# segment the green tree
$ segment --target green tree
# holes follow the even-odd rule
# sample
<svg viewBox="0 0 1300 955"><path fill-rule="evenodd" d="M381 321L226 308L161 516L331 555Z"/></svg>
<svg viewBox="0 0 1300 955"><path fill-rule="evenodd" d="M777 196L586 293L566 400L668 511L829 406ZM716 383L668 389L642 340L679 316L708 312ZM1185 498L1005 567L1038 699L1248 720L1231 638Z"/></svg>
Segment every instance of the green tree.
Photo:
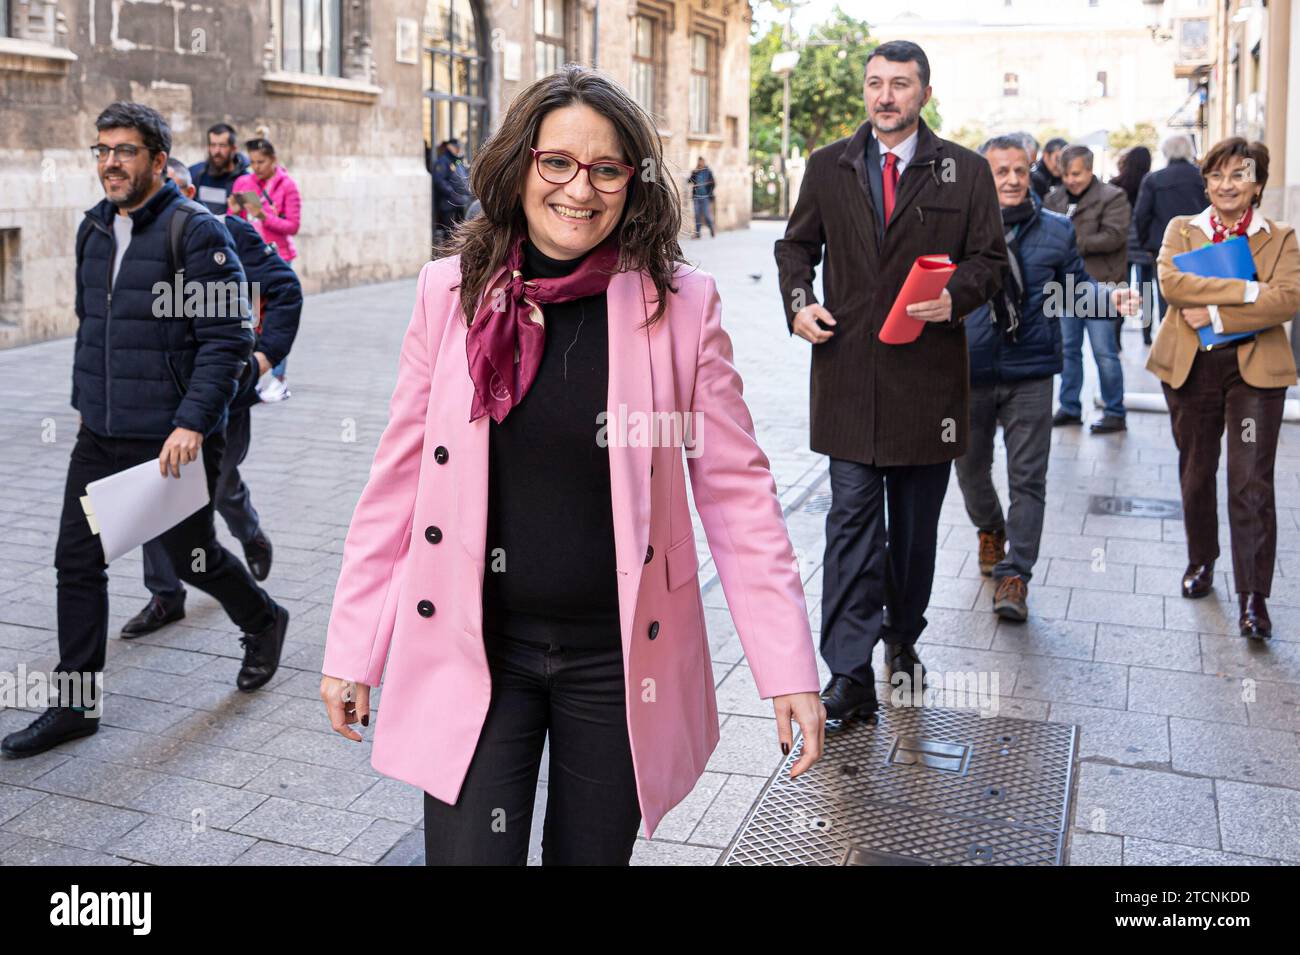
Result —
<svg viewBox="0 0 1300 955"><path fill-rule="evenodd" d="M1138 122L1132 129L1123 126L1108 135L1108 146L1116 153L1131 146L1142 145L1154 151L1157 146L1157 134L1154 125L1148 122Z"/></svg>

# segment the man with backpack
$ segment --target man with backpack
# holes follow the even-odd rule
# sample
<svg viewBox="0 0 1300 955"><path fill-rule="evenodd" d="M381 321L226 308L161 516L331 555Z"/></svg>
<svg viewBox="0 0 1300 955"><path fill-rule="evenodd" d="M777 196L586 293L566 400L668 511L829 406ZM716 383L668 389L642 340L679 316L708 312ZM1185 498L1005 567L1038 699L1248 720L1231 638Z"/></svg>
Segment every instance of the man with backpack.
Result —
<svg viewBox="0 0 1300 955"><path fill-rule="evenodd" d="M88 483L154 459L163 475L179 478L181 467L201 458L211 499L220 472L226 416L253 341L246 297L237 294L235 308L213 307L210 295L195 316L160 307L159 283L168 297L178 276L209 289L244 288L244 274L227 231L202 205L188 202L163 174L171 147L171 131L157 111L136 103L118 102L105 109L96 120L98 139L92 150L106 198L87 213L77 239L76 312L79 320L73 370L72 402L82 419L70 460L55 557L60 659L54 674L60 685L92 685L105 663L109 606L105 555L81 505ZM245 691L264 685L277 669L290 615L260 588L241 563L218 543L210 502L160 537L183 580L214 596L243 633L244 659L236 684ZM98 730L98 715L60 695L36 721L0 741L0 753L23 758ZM171 236L174 217L184 208L186 216L178 237ZM180 258L169 263L172 238L178 238Z"/></svg>
<svg viewBox="0 0 1300 955"><path fill-rule="evenodd" d="M251 407L260 400L256 385L259 377L288 355L298 328L303 301L301 286L292 267L279 256L274 245L265 241L248 221L231 215L218 217L226 227L260 310L252 361L230 406L225 435L226 445L213 502L233 536L241 542L247 566L255 580L261 582L269 575L273 551L239 470L251 444ZM144 608L124 625L120 636L128 639L148 634L184 617L185 591L161 541L156 539L143 546L144 582L152 596ZM168 158L167 175L185 197L193 199L196 191L187 168L178 159Z"/></svg>

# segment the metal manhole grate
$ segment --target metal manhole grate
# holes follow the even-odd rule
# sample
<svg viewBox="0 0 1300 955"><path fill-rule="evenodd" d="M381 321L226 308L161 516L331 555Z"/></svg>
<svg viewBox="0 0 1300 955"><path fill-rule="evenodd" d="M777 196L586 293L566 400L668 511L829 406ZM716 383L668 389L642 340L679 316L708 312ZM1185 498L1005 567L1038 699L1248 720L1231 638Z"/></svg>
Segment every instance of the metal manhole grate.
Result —
<svg viewBox="0 0 1300 955"><path fill-rule="evenodd" d="M829 511L831 504L832 497L830 493L822 493L811 496L807 499L802 506L802 510L809 513L825 513Z"/></svg>
<svg viewBox="0 0 1300 955"><path fill-rule="evenodd" d="M980 716L976 710L882 707L879 726L858 725L828 739L823 759L795 782L788 778L789 765L799 757L801 742L767 784L747 822L720 862L726 865L1061 865L1077 736L1073 725ZM927 753L927 758L897 759L898 752Z"/></svg>
<svg viewBox="0 0 1300 955"><path fill-rule="evenodd" d="M1090 514L1132 517L1172 519L1181 519L1183 515L1181 501L1122 496L1103 496L1095 495L1090 498L1089 509Z"/></svg>

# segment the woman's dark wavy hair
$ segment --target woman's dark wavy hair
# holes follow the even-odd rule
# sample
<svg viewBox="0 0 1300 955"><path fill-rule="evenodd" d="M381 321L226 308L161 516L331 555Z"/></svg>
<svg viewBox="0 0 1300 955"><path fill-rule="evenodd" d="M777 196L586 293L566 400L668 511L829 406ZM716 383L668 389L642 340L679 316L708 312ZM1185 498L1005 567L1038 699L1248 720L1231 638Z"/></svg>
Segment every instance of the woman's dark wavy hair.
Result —
<svg viewBox="0 0 1300 955"><path fill-rule="evenodd" d="M645 270L656 287L658 304L646 325L655 323L663 314L677 263L685 262L678 238L681 227L681 201L673 178L666 170L660 140L651 117L608 74L572 63L524 88L512 101L499 129L479 150L472 165L470 185L483 213L463 222L435 249L435 257L460 254L460 298L466 321L470 321L493 273L504 264L513 240L527 233L521 194L534 162L530 148L535 146L542 119L553 110L580 103L590 107L613 124L626 161L637 168L627 188L628 194L620 222L615 227L619 243L618 271Z"/></svg>

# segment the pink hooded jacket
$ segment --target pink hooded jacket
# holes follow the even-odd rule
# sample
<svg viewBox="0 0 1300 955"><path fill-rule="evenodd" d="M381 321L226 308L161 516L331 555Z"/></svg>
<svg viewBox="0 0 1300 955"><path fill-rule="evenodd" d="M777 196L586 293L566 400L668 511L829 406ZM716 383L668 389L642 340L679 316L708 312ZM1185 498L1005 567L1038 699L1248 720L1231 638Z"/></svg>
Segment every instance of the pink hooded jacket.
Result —
<svg viewBox="0 0 1300 955"><path fill-rule="evenodd" d="M241 209L237 214L241 217L248 219L266 241L274 243L280 256L287 262L296 258L296 247L291 237L299 232L301 215L301 197L296 183L281 166L277 166L269 181L264 183L251 171L239 177L232 186L232 192L250 191L259 194L267 217L262 220L250 216Z"/></svg>

